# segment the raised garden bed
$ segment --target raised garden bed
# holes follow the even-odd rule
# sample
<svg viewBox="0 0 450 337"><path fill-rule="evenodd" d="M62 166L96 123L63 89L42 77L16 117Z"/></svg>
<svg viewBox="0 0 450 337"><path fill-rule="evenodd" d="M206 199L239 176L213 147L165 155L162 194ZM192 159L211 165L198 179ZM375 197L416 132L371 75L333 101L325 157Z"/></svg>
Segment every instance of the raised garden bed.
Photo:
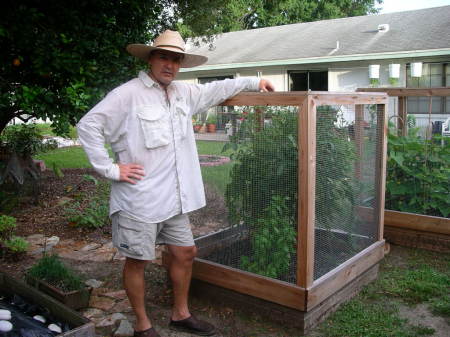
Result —
<svg viewBox="0 0 450 337"><path fill-rule="evenodd" d="M95 337L95 327L93 323L75 311L35 288L30 286L19 280L13 278L5 274L0 272L0 293L10 296L17 295L32 304L42 307L44 311L52 316L60 322L69 327L70 329L57 335L59 336L70 337ZM33 321L32 316L29 320Z"/></svg>

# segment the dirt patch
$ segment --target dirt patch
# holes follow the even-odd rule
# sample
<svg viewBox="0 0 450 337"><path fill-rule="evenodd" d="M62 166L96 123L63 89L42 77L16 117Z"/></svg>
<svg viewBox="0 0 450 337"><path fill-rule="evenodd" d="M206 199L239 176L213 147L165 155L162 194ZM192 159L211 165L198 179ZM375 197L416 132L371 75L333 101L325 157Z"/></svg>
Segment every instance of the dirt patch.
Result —
<svg viewBox="0 0 450 337"><path fill-rule="evenodd" d="M407 319L410 324L418 326L420 325L424 325L435 330L435 333L431 336L436 337L448 337L450 327L447 322L446 319L435 315L431 313L426 304L419 304L414 307L404 305L400 305L399 310L400 316L405 319Z"/></svg>

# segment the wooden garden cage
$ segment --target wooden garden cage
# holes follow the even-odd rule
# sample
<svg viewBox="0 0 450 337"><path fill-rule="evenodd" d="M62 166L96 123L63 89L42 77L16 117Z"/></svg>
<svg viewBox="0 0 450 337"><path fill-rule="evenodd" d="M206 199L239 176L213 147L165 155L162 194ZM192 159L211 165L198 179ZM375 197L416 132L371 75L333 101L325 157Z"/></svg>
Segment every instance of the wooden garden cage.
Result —
<svg viewBox="0 0 450 337"><path fill-rule="evenodd" d="M355 294L359 288L377 277L378 263L384 255L383 225L387 118L386 114L387 94L381 93L284 92L280 93L242 93L221 104L232 108L241 118L237 133L231 137L237 152L232 157L230 181L224 194L228 211L234 214L225 227L213 233L197 238L198 256L194 261L192 290L215 299L222 293L227 300L234 298L248 306L254 302L260 312L266 312L273 318L286 317L304 332L313 327L341 302ZM245 129L244 124L251 119L253 124ZM258 155L262 158L258 164L255 159ZM165 264L171 263L164 254Z"/></svg>

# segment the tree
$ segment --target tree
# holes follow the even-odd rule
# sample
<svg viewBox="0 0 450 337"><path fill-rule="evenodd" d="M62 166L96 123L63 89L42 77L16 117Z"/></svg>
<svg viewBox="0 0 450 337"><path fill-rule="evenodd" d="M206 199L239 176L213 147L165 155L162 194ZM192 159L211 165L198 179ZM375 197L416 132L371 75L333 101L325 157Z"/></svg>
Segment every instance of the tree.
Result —
<svg viewBox="0 0 450 337"><path fill-rule="evenodd" d="M56 132L62 134L68 131L69 125L75 124L84 113L108 91L134 76L142 64L126 53L125 48L128 43L147 43L157 34L167 28L179 29L184 37L195 36L208 36L222 32L330 18L365 14L376 11L373 4L382 0L282 0L278 1L262 0L98 0L3 0L0 12L0 47L2 51L0 58L0 133L15 116L26 120L33 117L50 119Z"/></svg>
<svg viewBox="0 0 450 337"><path fill-rule="evenodd" d="M295 23L346 17L370 14L379 12L375 4L381 4L384 0L233 0L227 1L224 7L216 6L214 16L215 20L215 24L207 28L209 34L213 34L232 31L258 28ZM180 27L188 34L192 36L200 36L199 28L206 29L202 22L198 22L194 25ZM195 15L195 11L191 14Z"/></svg>
<svg viewBox="0 0 450 337"><path fill-rule="evenodd" d="M130 43L147 43L157 34L167 28L175 27L178 19L192 7L194 10L185 21L188 26L192 21L205 22L201 17L206 16L218 6L223 6L222 2L215 0L192 0L186 1L164 0L76 0L3 0L0 12L0 47L2 51L0 58L0 133L8 122L16 116L25 120L34 117L52 120L55 131L61 134L67 132L70 124L75 124L83 114L109 90L136 75L137 68L144 65L125 52L126 45Z"/></svg>

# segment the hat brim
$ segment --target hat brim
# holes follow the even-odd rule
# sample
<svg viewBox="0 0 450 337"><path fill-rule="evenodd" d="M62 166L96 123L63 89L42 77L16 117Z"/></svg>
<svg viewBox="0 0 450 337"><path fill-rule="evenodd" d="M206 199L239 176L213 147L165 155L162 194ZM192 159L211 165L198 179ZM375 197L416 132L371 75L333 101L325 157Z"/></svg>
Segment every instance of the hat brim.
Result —
<svg viewBox="0 0 450 337"><path fill-rule="evenodd" d="M150 46L143 44L129 44L126 49L130 54L146 62L148 61L149 57L151 51L156 50L171 51L183 55L183 59L181 62L180 66L184 68L189 68L199 66L207 62L208 58L201 55L191 54L180 51L180 49L169 47L156 47Z"/></svg>

